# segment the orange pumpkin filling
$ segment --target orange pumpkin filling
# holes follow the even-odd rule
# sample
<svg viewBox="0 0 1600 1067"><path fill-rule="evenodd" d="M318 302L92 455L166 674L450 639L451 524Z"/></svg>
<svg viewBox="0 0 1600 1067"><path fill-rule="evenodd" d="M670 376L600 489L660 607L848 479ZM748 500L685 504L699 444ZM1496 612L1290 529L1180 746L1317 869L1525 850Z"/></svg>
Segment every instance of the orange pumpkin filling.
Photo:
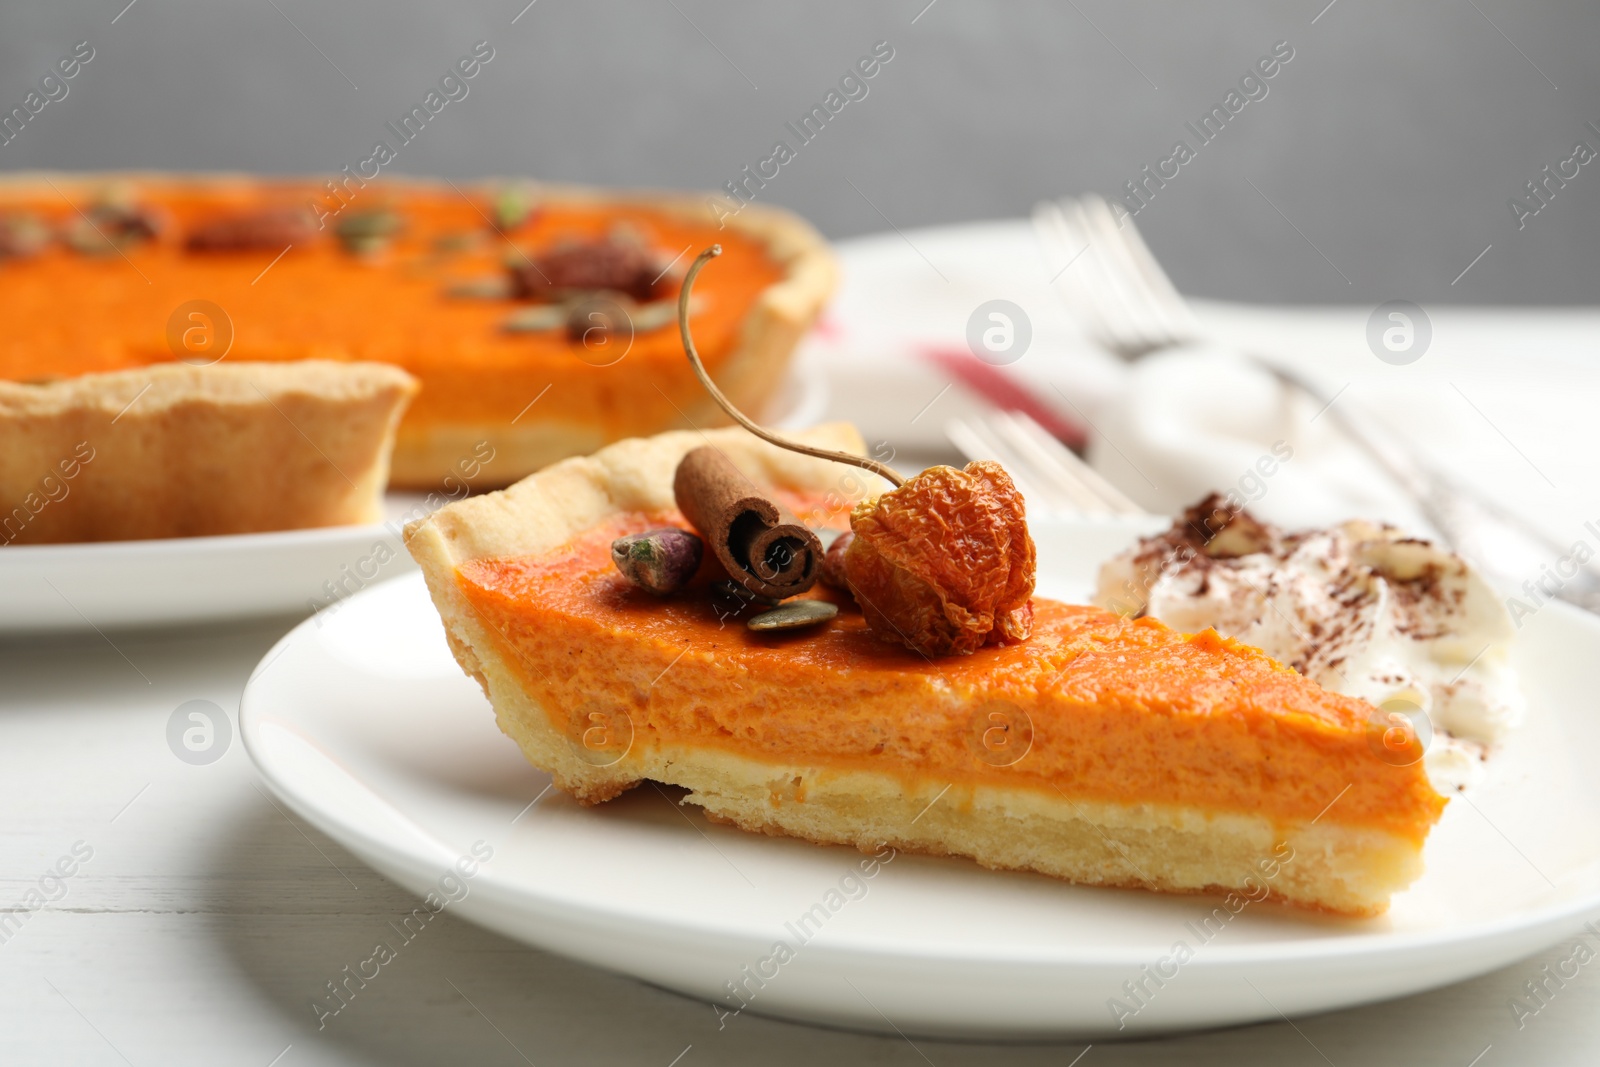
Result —
<svg viewBox="0 0 1600 1067"><path fill-rule="evenodd" d="M783 271L751 236L644 207L606 202L551 201L500 237L488 224L493 207L484 191L369 183L335 216L275 260L279 249L192 252L184 239L229 216L335 202L323 186L306 182L141 179L131 184L134 203L166 219L162 236L90 255L54 241L36 254L0 262L1 378L27 381L170 362L184 353L169 340L169 321L181 304L202 299L221 307L231 324L230 361L288 361L312 357L394 363L421 379L421 392L405 415L401 436L439 424L510 423L551 383L560 383L545 409L602 428L607 440L677 424L704 398L684 363L674 316L634 336L624 364L607 368L563 329L513 333L502 328L513 312L531 305L511 298L463 299L447 293L453 282L504 276L518 249L532 257L566 240L594 240L625 223L663 258L720 241L729 268L699 283L704 304L690 316L702 351L714 369L733 351L751 304ZM0 214L35 216L57 231L82 225L81 211L91 211L95 185L63 184L61 194L31 183L0 190ZM402 227L373 254L351 254L333 231L356 214L396 212Z"/></svg>
<svg viewBox="0 0 1600 1067"><path fill-rule="evenodd" d="M608 548L615 537L683 519L671 513L621 515L546 556L468 561L457 570L459 588L503 644L528 693L548 710L556 727L576 741L596 724L626 721L633 746L682 744L715 747L757 760L838 770L870 770L901 777L909 787L933 782L1030 788L1067 799L1186 806L1206 811L1261 814L1280 825L1305 824L1326 812L1337 824L1382 829L1420 844L1445 805L1418 764L1398 768L1375 758L1367 737L1368 704L1324 690L1252 648L1206 633L1183 635L1152 619L1131 620L1095 609L1035 598L1033 633L1024 641L981 648L969 656L929 659L877 639L850 606L823 630L779 636L752 633L697 585L664 600L633 587L613 569Z"/></svg>

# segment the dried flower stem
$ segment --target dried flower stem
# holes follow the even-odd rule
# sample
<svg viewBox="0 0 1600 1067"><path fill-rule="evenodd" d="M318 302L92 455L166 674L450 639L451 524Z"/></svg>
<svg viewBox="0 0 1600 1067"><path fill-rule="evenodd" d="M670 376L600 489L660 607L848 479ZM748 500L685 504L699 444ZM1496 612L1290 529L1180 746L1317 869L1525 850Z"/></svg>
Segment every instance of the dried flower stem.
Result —
<svg viewBox="0 0 1600 1067"><path fill-rule="evenodd" d="M685 352L699 381L723 410L748 431L773 445L802 454L856 466L876 474L898 487L904 484L905 478L890 467L872 459L843 452L817 448L781 437L753 422L730 402L711 379L696 349L689 329L688 308L692 286L699 272L709 260L721 254L721 245L713 245L700 253L688 270L683 280L679 296L678 313L681 337Z"/></svg>

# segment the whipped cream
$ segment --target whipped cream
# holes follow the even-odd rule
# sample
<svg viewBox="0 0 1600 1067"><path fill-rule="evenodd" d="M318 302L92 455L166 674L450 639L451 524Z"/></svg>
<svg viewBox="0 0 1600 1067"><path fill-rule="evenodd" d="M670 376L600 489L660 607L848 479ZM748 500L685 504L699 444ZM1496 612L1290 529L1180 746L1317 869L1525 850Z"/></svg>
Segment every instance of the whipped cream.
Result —
<svg viewBox="0 0 1600 1067"><path fill-rule="evenodd" d="M1112 611L1152 616L1185 633L1211 628L1259 648L1329 690L1367 700L1390 722L1394 712L1406 715L1426 747L1424 759L1431 781L1442 793L1479 782L1487 752L1519 723L1524 709L1508 655L1514 631L1510 616L1490 585L1460 557L1427 540L1410 537L1393 527L1354 520L1332 528L1285 533L1211 496L1190 510L1167 531L1145 540L1101 566L1096 602Z"/></svg>

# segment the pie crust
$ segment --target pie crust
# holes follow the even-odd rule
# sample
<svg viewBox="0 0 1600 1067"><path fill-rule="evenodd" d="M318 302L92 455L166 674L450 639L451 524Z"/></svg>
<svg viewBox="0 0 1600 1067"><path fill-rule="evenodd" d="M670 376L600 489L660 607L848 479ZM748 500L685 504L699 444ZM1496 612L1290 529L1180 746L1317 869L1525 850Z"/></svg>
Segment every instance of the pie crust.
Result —
<svg viewBox="0 0 1600 1067"><path fill-rule="evenodd" d="M292 363L226 363L202 367L175 363L29 385L0 381L0 538L0 544L125 540L243 533L381 521L389 455L400 416L417 387L413 377L390 365L309 360Z"/></svg>

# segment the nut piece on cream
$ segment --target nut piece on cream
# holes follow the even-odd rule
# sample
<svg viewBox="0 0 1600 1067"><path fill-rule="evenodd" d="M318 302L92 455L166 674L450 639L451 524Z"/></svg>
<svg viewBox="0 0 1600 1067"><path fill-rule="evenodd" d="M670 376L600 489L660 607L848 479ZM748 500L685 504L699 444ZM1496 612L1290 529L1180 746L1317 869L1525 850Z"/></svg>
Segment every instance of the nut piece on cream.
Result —
<svg viewBox="0 0 1600 1067"><path fill-rule="evenodd" d="M1387 526L1356 520L1327 529L1284 532L1225 504L1214 494L1190 509L1164 533L1148 538L1101 566L1095 601L1112 611L1156 617L1176 629L1191 632L1209 628L1256 646L1328 689L1370 701L1385 720L1402 713L1417 721L1430 779L1442 793L1480 781L1488 748L1505 738L1523 716L1523 704L1508 657L1515 627L1493 588L1462 559L1442 547Z"/></svg>

